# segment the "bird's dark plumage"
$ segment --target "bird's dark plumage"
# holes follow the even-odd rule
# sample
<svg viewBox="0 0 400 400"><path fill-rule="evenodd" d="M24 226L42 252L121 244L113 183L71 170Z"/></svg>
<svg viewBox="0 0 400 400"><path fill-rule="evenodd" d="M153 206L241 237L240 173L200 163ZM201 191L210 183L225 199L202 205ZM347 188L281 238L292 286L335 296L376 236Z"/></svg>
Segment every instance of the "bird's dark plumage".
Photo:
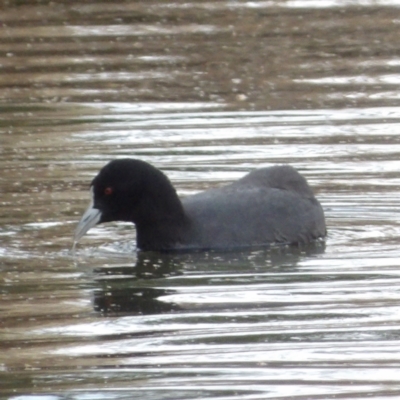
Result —
<svg viewBox="0 0 400 400"><path fill-rule="evenodd" d="M223 187L212 189L180 199L169 180L160 170L145 162L133 159L113 160L103 168L92 182L92 204L83 216L76 230L75 243L95 224L117 220L134 222L137 232L137 247L142 250L190 250L223 249L260 246L276 243L292 244L299 243L307 243L326 235L326 230L323 210L306 181L296 170L289 166L277 166L254 170L237 181Z"/></svg>

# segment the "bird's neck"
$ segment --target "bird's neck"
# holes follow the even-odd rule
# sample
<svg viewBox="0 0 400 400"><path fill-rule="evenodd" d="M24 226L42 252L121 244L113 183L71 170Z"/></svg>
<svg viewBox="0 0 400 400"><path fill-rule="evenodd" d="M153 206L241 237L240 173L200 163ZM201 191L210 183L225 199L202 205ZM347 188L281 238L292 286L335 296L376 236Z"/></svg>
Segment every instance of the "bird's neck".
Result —
<svg viewBox="0 0 400 400"><path fill-rule="evenodd" d="M186 233L190 225L185 217L180 219L171 219L163 221L154 221L153 225L143 224L136 224L137 247L141 250L168 250L176 248L183 243Z"/></svg>
<svg viewBox="0 0 400 400"><path fill-rule="evenodd" d="M160 191L164 194L162 198L155 193L147 198L146 204L142 204L140 217L133 221L135 223L137 236L137 245L140 250L166 250L177 247L182 241L189 224L181 202L174 189L171 190L166 197L166 192Z"/></svg>

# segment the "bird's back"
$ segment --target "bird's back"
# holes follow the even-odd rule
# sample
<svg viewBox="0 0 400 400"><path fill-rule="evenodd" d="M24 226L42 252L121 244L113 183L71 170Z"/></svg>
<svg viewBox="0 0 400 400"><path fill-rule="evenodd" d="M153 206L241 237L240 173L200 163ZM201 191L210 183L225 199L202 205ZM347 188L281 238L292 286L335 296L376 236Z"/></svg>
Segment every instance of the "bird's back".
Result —
<svg viewBox="0 0 400 400"><path fill-rule="evenodd" d="M232 184L219 188L213 189L182 199L185 212L190 222L190 228L187 235L183 240L198 248L227 248L251 246L261 246L271 243L307 243L319 237L324 236L326 231L323 211L304 178L295 170L288 166L275 166L275 167L259 169L252 172Z"/></svg>

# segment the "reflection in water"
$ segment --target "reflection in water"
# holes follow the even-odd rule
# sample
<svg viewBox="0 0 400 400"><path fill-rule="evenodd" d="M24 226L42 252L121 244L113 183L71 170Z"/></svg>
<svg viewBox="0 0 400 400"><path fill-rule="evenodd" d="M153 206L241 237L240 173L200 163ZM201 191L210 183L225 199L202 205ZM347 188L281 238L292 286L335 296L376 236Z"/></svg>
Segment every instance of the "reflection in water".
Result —
<svg viewBox="0 0 400 400"><path fill-rule="evenodd" d="M303 257L324 253L325 243L321 241L300 247L287 247L237 252L225 252L165 253L139 252L135 266L119 266L95 268L93 272L98 286L94 292L94 310L102 313L155 314L183 310L179 305L168 301L168 296L178 293L179 289L173 290L168 288L152 287L152 279L156 285L160 283L165 284L164 278L181 277L183 288L189 284L195 285L193 274L199 274L193 270L193 266L203 271L203 278L197 278L199 284L214 284L206 276L229 282L233 274L237 278L242 274L246 275L255 268L259 271L272 271L278 267L281 273L296 271L296 264ZM243 278L244 282L249 278ZM278 281L284 282L284 278Z"/></svg>
<svg viewBox="0 0 400 400"><path fill-rule="evenodd" d="M157 314L165 312L177 311L181 308L178 305L157 300L158 297L174 293L173 291L151 288L118 288L114 281L114 284L104 284L104 288L100 289L94 291L94 310L105 313L116 312L123 312L147 314Z"/></svg>

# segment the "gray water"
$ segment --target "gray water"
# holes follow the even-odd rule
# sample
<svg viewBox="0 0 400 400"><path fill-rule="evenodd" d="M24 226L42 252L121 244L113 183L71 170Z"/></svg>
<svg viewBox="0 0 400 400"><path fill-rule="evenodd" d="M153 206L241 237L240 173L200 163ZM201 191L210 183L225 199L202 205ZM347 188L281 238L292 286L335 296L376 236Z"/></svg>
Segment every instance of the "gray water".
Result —
<svg viewBox="0 0 400 400"><path fill-rule="evenodd" d="M400 215L398 205L400 186L400 44L400 0L352 1L123 1L88 1L3 1L0 9L0 131L1 135L0 264L0 397L13 400L166 399L321 399L400 398ZM90 181L107 160L129 156L143 159L164 170L182 196L233 181L256 167L287 163L298 169L308 180L325 209L329 234L325 242L302 248L276 248L239 252L162 255L136 252L134 226L122 223L101 225L91 230L78 246L75 256L71 253L73 230L88 202Z"/></svg>

